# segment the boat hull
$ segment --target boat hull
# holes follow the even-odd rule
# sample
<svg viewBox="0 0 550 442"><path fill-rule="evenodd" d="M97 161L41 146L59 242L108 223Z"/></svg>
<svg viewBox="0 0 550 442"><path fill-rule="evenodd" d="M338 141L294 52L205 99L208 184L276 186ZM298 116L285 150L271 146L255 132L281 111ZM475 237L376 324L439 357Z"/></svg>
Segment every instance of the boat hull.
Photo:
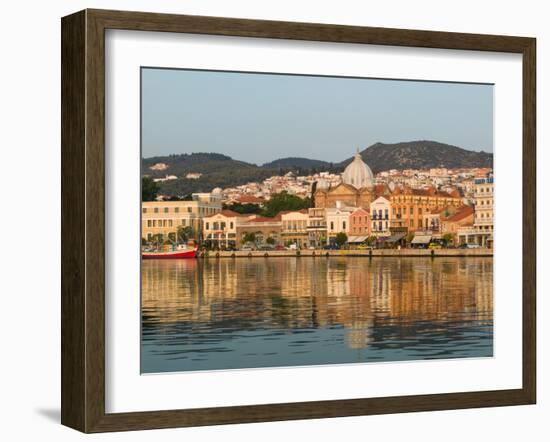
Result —
<svg viewBox="0 0 550 442"><path fill-rule="evenodd" d="M163 252L142 252L142 259L192 259L196 257L197 249L191 250L182 250Z"/></svg>

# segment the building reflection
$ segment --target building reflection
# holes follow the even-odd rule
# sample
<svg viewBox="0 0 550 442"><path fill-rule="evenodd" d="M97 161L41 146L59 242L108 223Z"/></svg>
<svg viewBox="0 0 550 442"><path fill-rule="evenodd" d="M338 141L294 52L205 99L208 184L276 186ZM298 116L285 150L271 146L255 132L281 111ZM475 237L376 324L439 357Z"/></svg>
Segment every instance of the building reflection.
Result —
<svg viewBox="0 0 550 442"><path fill-rule="evenodd" d="M159 326L180 323L211 327L223 330L249 330L272 329L284 330L341 327L346 330L346 345L350 348L366 348L371 341L373 329L380 325L397 326L407 334L407 325L428 322L443 327L450 321L480 321L492 324L493 298L493 260L489 258L386 258L382 259L350 258L271 258L149 261L142 262L142 302L144 326L151 325Z"/></svg>

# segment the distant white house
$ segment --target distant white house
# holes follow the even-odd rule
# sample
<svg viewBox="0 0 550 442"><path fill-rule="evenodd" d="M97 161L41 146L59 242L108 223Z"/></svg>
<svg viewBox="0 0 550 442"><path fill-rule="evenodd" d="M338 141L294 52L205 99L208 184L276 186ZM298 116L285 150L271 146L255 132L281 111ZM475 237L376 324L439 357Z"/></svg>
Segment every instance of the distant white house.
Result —
<svg viewBox="0 0 550 442"><path fill-rule="evenodd" d="M150 170L158 171L162 171L168 169L168 165L164 163L157 163L152 166L149 167Z"/></svg>
<svg viewBox="0 0 550 442"><path fill-rule="evenodd" d="M163 178L156 178L155 177L154 182L163 182L172 180L176 180L177 178L177 176L173 175L167 175Z"/></svg>
<svg viewBox="0 0 550 442"><path fill-rule="evenodd" d="M186 175L186 179L199 179L202 175L202 173L189 173Z"/></svg>

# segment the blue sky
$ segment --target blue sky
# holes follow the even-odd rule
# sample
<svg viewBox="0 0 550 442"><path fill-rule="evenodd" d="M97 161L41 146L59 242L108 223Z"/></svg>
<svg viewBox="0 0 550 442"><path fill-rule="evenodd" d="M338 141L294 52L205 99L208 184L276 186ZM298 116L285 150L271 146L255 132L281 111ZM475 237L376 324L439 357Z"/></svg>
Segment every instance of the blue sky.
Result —
<svg viewBox="0 0 550 442"><path fill-rule="evenodd" d="M376 142L390 143L426 139L455 145L470 150L493 152L493 86L473 84L267 74L142 68L142 157L195 152L214 152L228 155L235 159L260 164L280 158L294 156L337 162L350 157L357 148L363 149Z"/></svg>

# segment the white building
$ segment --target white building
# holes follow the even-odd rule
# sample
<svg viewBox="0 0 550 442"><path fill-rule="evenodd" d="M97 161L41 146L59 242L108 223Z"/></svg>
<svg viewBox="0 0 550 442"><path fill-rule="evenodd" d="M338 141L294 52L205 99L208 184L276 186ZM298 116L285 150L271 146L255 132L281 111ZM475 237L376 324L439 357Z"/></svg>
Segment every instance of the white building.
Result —
<svg viewBox="0 0 550 442"><path fill-rule="evenodd" d="M331 238L335 238L338 233L342 232L347 234L349 226L349 216L357 209L354 207L343 206L338 200L336 207L330 208L325 209L326 218L327 238L327 243L330 243Z"/></svg>
<svg viewBox="0 0 550 442"><path fill-rule="evenodd" d="M391 202L387 198L380 196L370 204L371 223L371 233L377 237L390 236L391 214Z"/></svg>

